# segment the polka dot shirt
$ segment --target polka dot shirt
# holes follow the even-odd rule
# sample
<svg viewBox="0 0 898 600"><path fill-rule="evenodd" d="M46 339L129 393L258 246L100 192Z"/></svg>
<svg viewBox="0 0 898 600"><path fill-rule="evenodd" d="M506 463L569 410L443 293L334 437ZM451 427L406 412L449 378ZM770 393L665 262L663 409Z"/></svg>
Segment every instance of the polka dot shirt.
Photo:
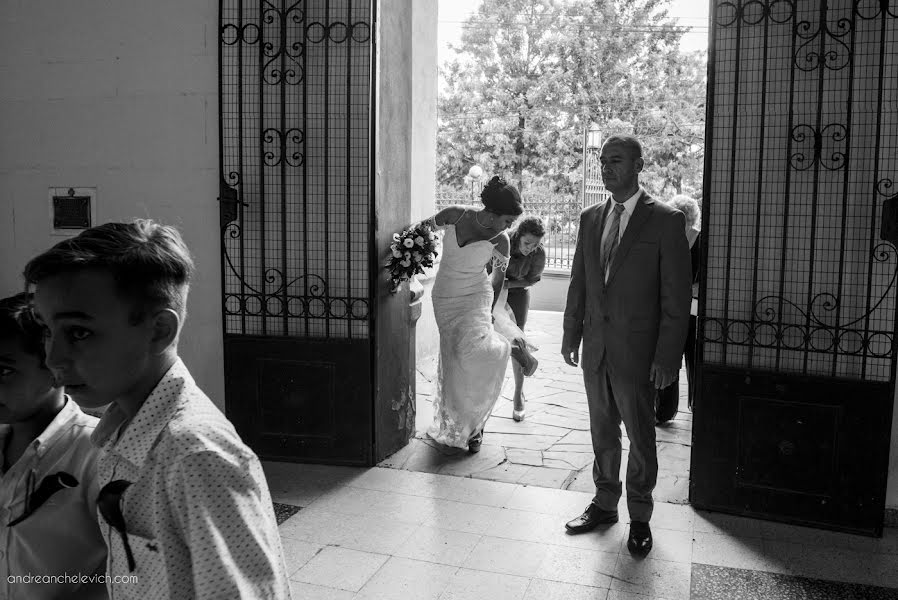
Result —
<svg viewBox="0 0 898 600"><path fill-rule="evenodd" d="M268 487L258 458L241 440L230 422L197 386L180 358L161 380L134 417L119 434L125 416L114 404L108 409L94 433L93 442L106 450L99 464L99 487L117 479L131 482L121 497L121 508L136 569L130 572L122 536L100 516L101 529L109 549L107 567L110 577L108 586L111 600L138 599L290 599L290 593L284 558Z"/></svg>

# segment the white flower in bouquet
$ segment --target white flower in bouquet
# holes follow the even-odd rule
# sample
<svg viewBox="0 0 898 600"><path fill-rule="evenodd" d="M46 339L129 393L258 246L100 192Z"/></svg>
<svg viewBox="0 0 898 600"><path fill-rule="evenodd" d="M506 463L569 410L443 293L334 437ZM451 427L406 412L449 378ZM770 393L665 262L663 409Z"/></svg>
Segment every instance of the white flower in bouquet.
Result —
<svg viewBox="0 0 898 600"><path fill-rule="evenodd" d="M398 242L400 240L400 236L399 233L393 233L392 238L394 242Z"/></svg>
<svg viewBox="0 0 898 600"><path fill-rule="evenodd" d="M421 246L423 247L424 243L424 238L421 236L417 236L414 241L416 245Z"/></svg>
<svg viewBox="0 0 898 600"><path fill-rule="evenodd" d="M411 258L411 254L409 251L405 251L404 254L404 258L407 260Z"/></svg>
<svg viewBox="0 0 898 600"><path fill-rule="evenodd" d="M410 248L414 246L414 241L410 238L406 238L403 240L403 244L406 248Z"/></svg>
<svg viewBox="0 0 898 600"><path fill-rule="evenodd" d="M402 252L395 247L392 250L392 256L396 258L398 258L402 257Z"/></svg>
<svg viewBox="0 0 898 600"><path fill-rule="evenodd" d="M403 267L408 267L412 264L411 263L410 259L406 258L407 259L403 259L400 263Z"/></svg>

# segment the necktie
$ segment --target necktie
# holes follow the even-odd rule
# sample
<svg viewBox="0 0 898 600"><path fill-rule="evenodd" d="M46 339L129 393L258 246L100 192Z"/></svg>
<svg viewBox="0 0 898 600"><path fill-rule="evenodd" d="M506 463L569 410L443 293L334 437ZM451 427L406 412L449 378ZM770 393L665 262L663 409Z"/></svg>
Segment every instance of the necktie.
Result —
<svg viewBox="0 0 898 600"><path fill-rule="evenodd" d="M624 208L623 204L615 202L614 209L608 234L602 244L602 265L606 278L619 243L620 231L620 221Z"/></svg>

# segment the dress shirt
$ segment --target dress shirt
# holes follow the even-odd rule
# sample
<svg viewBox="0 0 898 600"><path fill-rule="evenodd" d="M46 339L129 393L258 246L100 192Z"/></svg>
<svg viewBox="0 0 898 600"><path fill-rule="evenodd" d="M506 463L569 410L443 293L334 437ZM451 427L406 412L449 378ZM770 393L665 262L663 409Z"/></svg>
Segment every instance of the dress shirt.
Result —
<svg viewBox="0 0 898 600"><path fill-rule="evenodd" d="M95 515L95 503L98 490L96 473L99 450L92 445L90 439L98 420L82 412L74 401L66 397L66 403L47 427L27 448L22 456L0 478L0 598L5 600L104 599L108 597L102 579L105 570L106 548ZM79 482L76 487L59 490L25 519L10 527L9 523L23 515L30 492L46 477L61 471L70 474ZM4 461L3 451L12 426L0 424L0 464Z"/></svg>
<svg viewBox="0 0 898 600"><path fill-rule="evenodd" d="M107 569L110 575L109 589L112 600L124 600L240 598L290 599L290 593L284 557L269 491L258 457L243 443L231 424L195 383L184 364L178 359L156 386L130 422L115 403L105 413L92 439L106 451L99 463L99 486L118 479L132 482L121 498L121 508L136 571L130 573L121 535L103 520L100 527L110 549ZM137 575L137 582L115 583L115 576Z"/></svg>
<svg viewBox="0 0 898 600"><path fill-rule="evenodd" d="M633 195L623 203L624 209L620 216L618 238L618 243L621 240L637 204L639 197L643 194L643 190L640 186L634 195ZM601 242L601 246L604 246L605 240L610 233L612 218L612 212L617 201L610 199L608 204ZM605 274L605 280L607 281L610 271L611 266L610 262L606 265Z"/></svg>

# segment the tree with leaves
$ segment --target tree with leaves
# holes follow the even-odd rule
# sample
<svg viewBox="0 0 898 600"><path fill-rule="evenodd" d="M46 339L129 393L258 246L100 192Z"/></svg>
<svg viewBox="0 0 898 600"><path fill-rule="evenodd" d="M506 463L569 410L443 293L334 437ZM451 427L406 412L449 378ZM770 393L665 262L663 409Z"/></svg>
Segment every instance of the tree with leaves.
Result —
<svg viewBox="0 0 898 600"><path fill-rule="evenodd" d="M438 179L443 185L459 186L470 165L479 164L489 173L502 173L522 189L535 184L571 194L580 183L584 129L594 124L606 136L615 133L632 133L644 141L646 156L645 186L655 193L695 193L700 188L705 89L703 54L682 54L678 42L687 29L677 26L665 11L666 0L484 0L477 11L467 19L455 57L442 67L445 90L441 93L438 145Z"/></svg>

